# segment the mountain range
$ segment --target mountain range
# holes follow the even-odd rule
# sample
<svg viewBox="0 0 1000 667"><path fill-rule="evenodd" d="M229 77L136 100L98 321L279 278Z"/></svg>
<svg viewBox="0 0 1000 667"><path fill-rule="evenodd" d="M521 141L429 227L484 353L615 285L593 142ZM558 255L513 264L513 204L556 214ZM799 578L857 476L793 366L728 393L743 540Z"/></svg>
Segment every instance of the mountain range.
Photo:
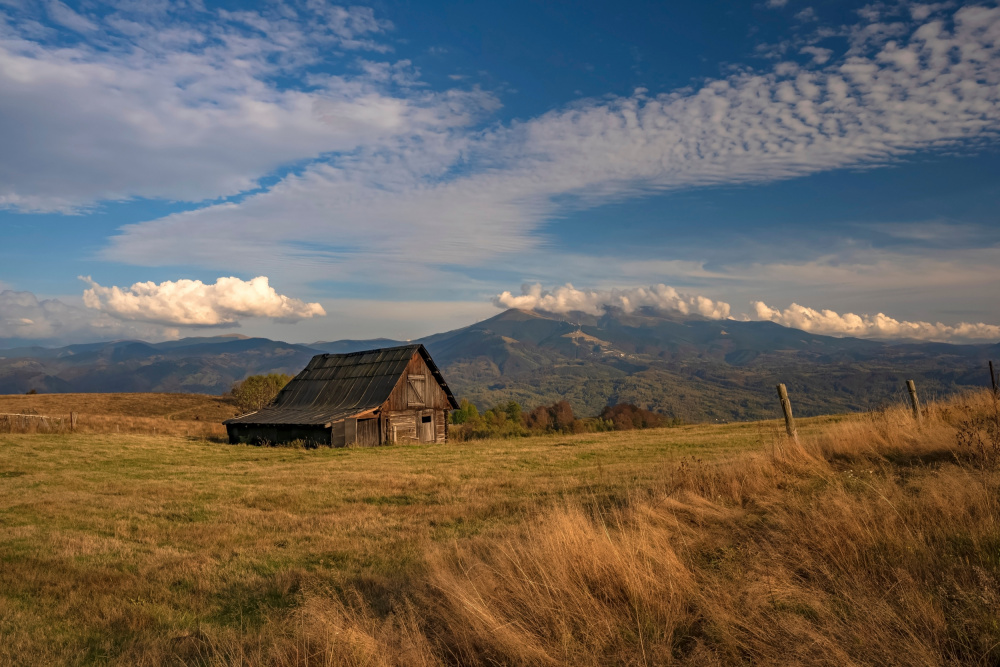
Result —
<svg viewBox="0 0 1000 667"><path fill-rule="evenodd" d="M515 400L528 407L568 399L578 416L596 415L605 405L627 402L689 421L732 421L776 416L775 383L786 382L799 416L863 410L904 397L906 379L915 379L924 398L948 395L964 389L988 385L987 360L1000 358L1000 344L984 345L878 341L817 335L767 322L724 321L646 310L631 313L609 310L598 316L581 313L560 314L511 310L470 326L420 339L442 369L455 394L484 409L502 401ZM349 340L296 344L232 335L150 343L132 340L66 346L59 348L27 347L0 350L0 393L49 392L192 392L221 394L247 375L270 372L297 373L315 353L339 353L402 344L391 339Z"/></svg>

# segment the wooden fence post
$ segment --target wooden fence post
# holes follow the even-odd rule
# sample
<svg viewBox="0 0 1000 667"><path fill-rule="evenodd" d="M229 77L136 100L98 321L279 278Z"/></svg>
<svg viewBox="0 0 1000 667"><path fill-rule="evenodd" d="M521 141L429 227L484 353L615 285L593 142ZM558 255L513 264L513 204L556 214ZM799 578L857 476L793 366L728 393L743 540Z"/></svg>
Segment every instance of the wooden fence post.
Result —
<svg viewBox="0 0 1000 667"><path fill-rule="evenodd" d="M907 380L906 383L910 397L915 420L919 423L921 420L920 408L914 381L912 380Z"/></svg>
<svg viewBox="0 0 1000 667"><path fill-rule="evenodd" d="M787 392L785 384L777 384L777 390L784 416L787 435L798 443L797 431L795 425L790 402Z"/></svg>
<svg viewBox="0 0 1000 667"><path fill-rule="evenodd" d="M994 368L992 360L989 360L989 366L992 389L995 397L1000 397L1000 387L998 387L998 379L994 372Z"/></svg>
<svg viewBox="0 0 1000 667"><path fill-rule="evenodd" d="M77 427L78 413L74 412L71 412L70 417L70 422L71 430L75 431L76 427Z"/></svg>

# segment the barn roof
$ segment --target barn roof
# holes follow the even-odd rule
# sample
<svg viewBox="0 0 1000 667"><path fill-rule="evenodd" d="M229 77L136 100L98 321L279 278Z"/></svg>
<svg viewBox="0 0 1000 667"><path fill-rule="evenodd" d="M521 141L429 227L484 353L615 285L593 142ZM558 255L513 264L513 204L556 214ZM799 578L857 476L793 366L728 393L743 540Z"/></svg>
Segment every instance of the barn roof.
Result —
<svg viewBox="0 0 1000 667"><path fill-rule="evenodd" d="M379 407L387 400L415 353L420 353L432 374L446 394L453 408L458 408L458 404L438 368L423 345L417 344L342 354L323 354L314 356L306 367L282 389L272 404L254 413L228 420L224 424L248 424L325 425Z"/></svg>

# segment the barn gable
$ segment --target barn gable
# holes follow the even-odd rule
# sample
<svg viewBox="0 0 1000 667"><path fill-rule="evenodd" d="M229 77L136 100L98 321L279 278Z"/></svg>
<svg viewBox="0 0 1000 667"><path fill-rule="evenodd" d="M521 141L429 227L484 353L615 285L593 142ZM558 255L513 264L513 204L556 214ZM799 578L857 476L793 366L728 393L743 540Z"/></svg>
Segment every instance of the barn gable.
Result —
<svg viewBox="0 0 1000 667"><path fill-rule="evenodd" d="M225 421L231 442L261 440L271 442L298 439L332 444L360 442L364 444L379 444L409 439L433 442L444 441L447 410L458 408L458 404L438 368L421 344L344 354L318 354L278 395L272 404L257 412Z"/></svg>

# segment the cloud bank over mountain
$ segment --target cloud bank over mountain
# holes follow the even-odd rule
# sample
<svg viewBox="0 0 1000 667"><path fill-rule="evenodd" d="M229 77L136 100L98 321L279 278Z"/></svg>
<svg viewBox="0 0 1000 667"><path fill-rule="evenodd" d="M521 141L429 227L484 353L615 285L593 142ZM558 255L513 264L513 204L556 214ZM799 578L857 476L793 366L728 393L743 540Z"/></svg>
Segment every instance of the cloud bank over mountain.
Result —
<svg viewBox="0 0 1000 667"><path fill-rule="evenodd" d="M1000 341L1000 326L981 323L970 323L964 322L952 325L919 321L900 321L881 313L874 315L848 313L840 314L829 309L820 310L804 307L794 303L784 310L769 307L763 301L752 302L749 319L773 322L812 333L840 336L887 339L911 339L929 341L956 342L971 341Z"/></svg>
<svg viewBox="0 0 1000 667"><path fill-rule="evenodd" d="M86 306L103 312L118 319L190 327L211 327L237 324L241 317L267 317L280 322L293 322L318 316L325 316L326 312L319 303L309 303L277 293L270 285L267 277L260 276L247 281L232 277L221 277L213 284L206 284L199 280L185 280L136 283L127 288L101 286L89 277L81 277L90 287L83 292L83 300Z"/></svg>
<svg viewBox="0 0 1000 667"><path fill-rule="evenodd" d="M559 314L577 311L595 315L603 313L606 308L613 307L631 313L640 308L647 307L686 314L695 314L714 319L724 319L730 316L730 305L724 302L711 300L704 296L683 294L671 287L661 284L648 287L604 290L579 290L569 284L544 291L541 284L522 285L522 294L516 296L507 290L493 298L493 302L497 307L544 311Z"/></svg>
<svg viewBox="0 0 1000 667"><path fill-rule="evenodd" d="M605 290L580 290L569 284L548 290L537 284L523 284L520 296L506 291L492 298L494 305L500 308L514 308L564 314L576 311L600 316L608 307L631 313L643 307L689 315L698 315L711 319L735 319L745 321L767 321L812 333L841 337L871 338L891 340L907 339L948 342L1000 342L1000 326L983 323L960 323L952 325L919 321L901 321L880 313L874 315L847 313L841 314L829 309L820 310L804 307L794 303L784 310L770 307L761 301L752 301L749 314L731 315L730 304L701 295L684 294L671 287L661 284L648 287L616 288Z"/></svg>

